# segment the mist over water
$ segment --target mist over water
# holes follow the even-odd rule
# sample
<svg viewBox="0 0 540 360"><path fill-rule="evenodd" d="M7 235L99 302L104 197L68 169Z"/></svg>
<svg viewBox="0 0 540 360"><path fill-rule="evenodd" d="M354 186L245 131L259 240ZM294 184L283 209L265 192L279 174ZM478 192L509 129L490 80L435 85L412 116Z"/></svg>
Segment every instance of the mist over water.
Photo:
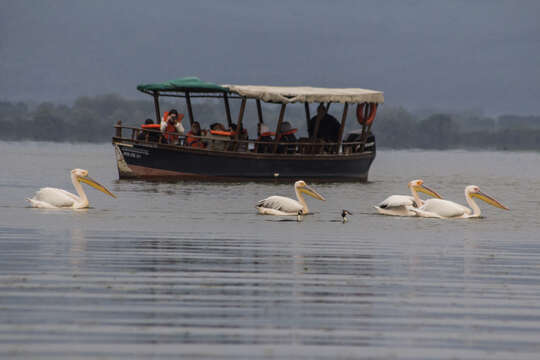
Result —
<svg viewBox="0 0 540 360"><path fill-rule="evenodd" d="M142 0L82 1L55 0L54 3L20 0L0 2L0 100L71 103L77 97L113 93L132 98L146 98L134 92L136 84L171 80L186 76L198 76L202 79L220 84L252 84L371 88L384 91L387 103L412 108L434 108L448 110L479 109L490 115L512 114L539 115L540 73L537 60L540 56L538 15L540 4L537 0L521 0L518 7L513 2L491 0L436 2L428 0L406 1L307 1L255 3L239 0L228 2L209 0L194 2L166 0L155 3Z"/></svg>
<svg viewBox="0 0 540 360"><path fill-rule="evenodd" d="M0 357L13 358L193 358L222 359L289 358L324 359L368 357L418 359L534 359L538 357L540 332L540 256L539 229L540 154L535 152L379 151L367 184L348 183L310 184L328 200L306 199L314 214L299 222L257 215L253 205L260 199L273 194L295 196L291 184L118 181L112 145L0 142L3 164L9 164L0 175ZM375 214L373 206L390 194L407 194L406 182L419 177L444 197L465 204L463 188L473 183L512 209L506 212L479 201L485 218L470 220L449 220L387 217ZM42 186L54 186L73 191L68 172L77 167L88 169L91 176L119 196L115 200L86 186L91 208L83 211L31 209L24 200ZM348 224L339 223L341 208L354 212Z"/></svg>

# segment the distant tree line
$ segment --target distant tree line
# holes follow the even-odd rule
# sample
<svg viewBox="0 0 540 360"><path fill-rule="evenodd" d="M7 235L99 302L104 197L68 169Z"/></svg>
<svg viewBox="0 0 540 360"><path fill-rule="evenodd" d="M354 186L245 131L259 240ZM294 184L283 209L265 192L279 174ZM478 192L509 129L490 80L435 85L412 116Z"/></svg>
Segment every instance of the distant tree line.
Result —
<svg viewBox="0 0 540 360"><path fill-rule="evenodd" d="M376 137L378 147L400 149L420 148L425 149L451 149L455 148L478 149L534 150L540 150L540 116L505 115L496 117L488 117L476 112L466 111L453 113L432 111L414 113L403 108L383 105L377 115L372 130ZM0 140L9 141L23 140L65 142L109 142L114 132L113 125L120 120L124 125L139 126L147 117L155 120L153 100L129 100L117 95L101 95L93 97L80 97L70 106L46 102L34 105L20 102L0 101ZM224 106L221 102L208 100L193 104L196 120L207 126L216 121L226 123ZM303 106L292 106L287 109L286 119L299 128L299 133L305 133L306 124ZM279 111L279 106L265 105L263 111L266 123L275 124ZM180 112L186 113L186 106L164 101L160 103L162 112L174 107ZM354 108L349 110L346 132L358 127L354 119ZM245 119L257 119L256 105L251 104L247 107ZM256 135L256 121L244 121L247 130L252 137ZM342 106L334 105L329 110L336 118L341 119ZM233 102L231 106L234 122L240 105ZM312 109L312 117L316 113ZM183 121L187 128L187 121Z"/></svg>
<svg viewBox="0 0 540 360"><path fill-rule="evenodd" d="M400 107L385 107L375 119L373 130L377 138L377 145L381 147L404 149L416 148L425 149L454 149L458 148L469 149L527 150L540 150L540 116L503 115L496 117L488 117L472 112L450 113L433 113L424 117L415 115Z"/></svg>

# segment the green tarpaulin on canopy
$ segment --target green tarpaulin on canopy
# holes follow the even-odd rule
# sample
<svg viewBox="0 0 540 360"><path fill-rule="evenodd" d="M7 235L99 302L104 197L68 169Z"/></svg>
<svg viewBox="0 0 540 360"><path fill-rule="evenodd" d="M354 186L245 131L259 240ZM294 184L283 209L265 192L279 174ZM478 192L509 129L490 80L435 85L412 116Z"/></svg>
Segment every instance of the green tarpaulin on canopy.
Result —
<svg viewBox="0 0 540 360"><path fill-rule="evenodd" d="M188 91L211 92L228 92L228 89L214 83L205 82L196 77L186 77L178 79L159 83L144 84L138 85L137 89L142 92L160 91L182 91L180 92Z"/></svg>

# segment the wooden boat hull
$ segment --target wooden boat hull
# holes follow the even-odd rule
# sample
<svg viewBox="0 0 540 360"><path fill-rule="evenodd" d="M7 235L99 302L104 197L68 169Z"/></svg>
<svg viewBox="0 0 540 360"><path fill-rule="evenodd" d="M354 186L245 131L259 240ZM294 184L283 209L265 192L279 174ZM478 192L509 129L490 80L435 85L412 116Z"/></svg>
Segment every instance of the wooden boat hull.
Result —
<svg viewBox="0 0 540 360"><path fill-rule="evenodd" d="M175 180L188 179L223 180L298 180L296 179L327 181L354 181L363 182L367 181L369 169L375 157L375 150L345 156L341 155L321 154L316 155L296 154L262 154L250 152L222 152L203 150L192 148L158 144L139 143L113 139L119 175L120 179L134 178Z"/></svg>

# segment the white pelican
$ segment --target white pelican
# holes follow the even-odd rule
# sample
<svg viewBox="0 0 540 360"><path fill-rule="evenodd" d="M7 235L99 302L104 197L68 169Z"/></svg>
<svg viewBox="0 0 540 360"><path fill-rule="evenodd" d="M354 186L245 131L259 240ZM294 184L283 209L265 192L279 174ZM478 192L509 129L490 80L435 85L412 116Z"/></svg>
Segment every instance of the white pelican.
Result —
<svg viewBox="0 0 540 360"><path fill-rule="evenodd" d="M115 198L117 197L99 183L87 176L89 171L81 169L73 169L71 172L71 179L74 186L77 191L78 196L62 189L46 187L36 192L33 198L27 198L32 207L53 209L58 208L67 208L80 209L89 207L89 202L80 182L83 182Z"/></svg>
<svg viewBox="0 0 540 360"><path fill-rule="evenodd" d="M510 210L492 197L482 192L478 186L474 185L470 185L465 188L465 197L470 209L464 206L451 201L439 199L430 199L425 201L424 205L417 209L413 209L418 215L424 217L447 218L476 218L481 216L481 211L479 207L472 198L476 197L486 202L491 205L506 210Z"/></svg>
<svg viewBox="0 0 540 360"><path fill-rule="evenodd" d="M298 215L298 211L301 210L303 215L308 214L309 210L302 194L304 193L324 202L325 198L310 187L302 180L300 180L295 182L294 187L298 201L287 197L279 196L271 196L260 201L256 204L256 208L259 214L283 216Z"/></svg>
<svg viewBox="0 0 540 360"><path fill-rule="evenodd" d="M425 203L419 197L417 190L436 198L442 198L438 193L424 185L423 179L409 181L408 186L411 192L412 196L406 195L391 195L374 208L381 214L395 216L417 216L417 214L410 209L417 208L423 205Z"/></svg>

